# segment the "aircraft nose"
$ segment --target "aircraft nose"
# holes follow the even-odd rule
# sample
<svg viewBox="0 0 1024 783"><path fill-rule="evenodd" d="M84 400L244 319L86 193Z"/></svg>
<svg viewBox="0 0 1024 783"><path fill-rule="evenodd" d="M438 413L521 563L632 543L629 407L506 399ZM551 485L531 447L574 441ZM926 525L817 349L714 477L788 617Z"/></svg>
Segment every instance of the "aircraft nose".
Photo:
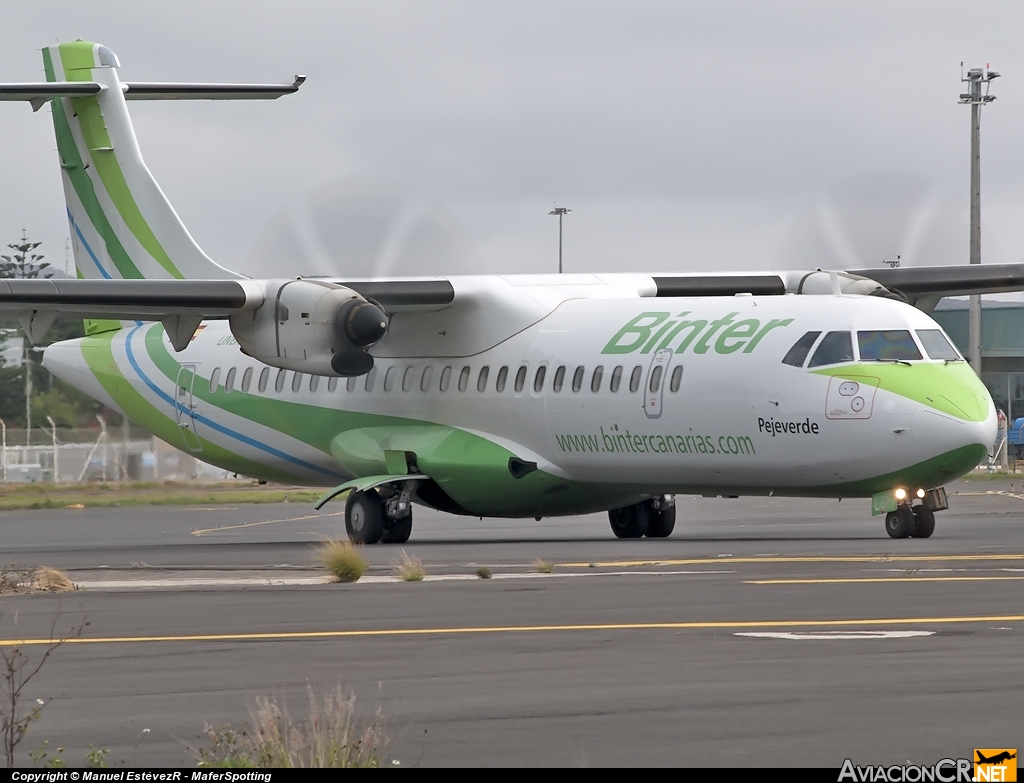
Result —
<svg viewBox="0 0 1024 783"><path fill-rule="evenodd" d="M923 459L932 461L936 468L953 476L968 472L983 460L994 443L997 431L997 417L995 407L987 390L976 375L966 365L960 365L943 379L943 383L930 390L919 399L927 404L919 406L914 416L913 430L915 447Z"/></svg>

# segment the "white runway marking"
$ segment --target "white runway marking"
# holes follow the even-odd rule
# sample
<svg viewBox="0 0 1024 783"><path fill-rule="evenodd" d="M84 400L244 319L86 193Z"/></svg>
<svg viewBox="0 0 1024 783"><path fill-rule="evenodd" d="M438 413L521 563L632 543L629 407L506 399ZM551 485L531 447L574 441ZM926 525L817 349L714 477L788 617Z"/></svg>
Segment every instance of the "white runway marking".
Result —
<svg viewBox="0 0 1024 783"><path fill-rule="evenodd" d="M863 631L781 632L740 632L733 634L737 636L793 640L853 640L876 639L895 639L900 638L923 637L934 635L935 631L895 630L867 630Z"/></svg>

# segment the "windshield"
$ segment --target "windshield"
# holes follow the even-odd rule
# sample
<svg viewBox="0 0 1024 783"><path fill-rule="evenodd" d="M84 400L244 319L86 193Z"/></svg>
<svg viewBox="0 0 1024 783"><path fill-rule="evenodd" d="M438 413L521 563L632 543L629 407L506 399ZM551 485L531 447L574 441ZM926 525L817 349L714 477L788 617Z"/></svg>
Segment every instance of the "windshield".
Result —
<svg viewBox="0 0 1024 783"><path fill-rule="evenodd" d="M851 334L849 332L833 331L825 335L815 352L808 366L810 368L826 365L853 361L853 354Z"/></svg>
<svg viewBox="0 0 1024 783"><path fill-rule="evenodd" d="M929 330L917 330L917 334L929 358L936 360L956 361L962 358L940 329L931 329Z"/></svg>
<svg viewBox="0 0 1024 783"><path fill-rule="evenodd" d="M858 332L858 340L861 361L900 361L919 360L923 358L919 349L913 339L909 330L872 330Z"/></svg>

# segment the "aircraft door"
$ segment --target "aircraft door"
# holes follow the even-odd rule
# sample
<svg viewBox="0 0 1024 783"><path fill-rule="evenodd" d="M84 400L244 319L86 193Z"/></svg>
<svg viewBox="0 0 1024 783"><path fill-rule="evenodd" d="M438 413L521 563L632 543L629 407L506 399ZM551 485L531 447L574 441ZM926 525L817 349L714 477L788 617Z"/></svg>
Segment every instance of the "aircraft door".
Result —
<svg viewBox="0 0 1024 783"><path fill-rule="evenodd" d="M179 369L175 383L174 398L175 415L185 446L193 453L201 452L202 448L197 431L196 412L197 404L193 393L193 389L197 373L197 364L182 364Z"/></svg>
<svg viewBox="0 0 1024 783"><path fill-rule="evenodd" d="M647 417L653 419L660 418L662 411L662 405L664 388L668 381L668 371L673 352L669 349L661 349L653 356L647 376L644 389L644 410Z"/></svg>

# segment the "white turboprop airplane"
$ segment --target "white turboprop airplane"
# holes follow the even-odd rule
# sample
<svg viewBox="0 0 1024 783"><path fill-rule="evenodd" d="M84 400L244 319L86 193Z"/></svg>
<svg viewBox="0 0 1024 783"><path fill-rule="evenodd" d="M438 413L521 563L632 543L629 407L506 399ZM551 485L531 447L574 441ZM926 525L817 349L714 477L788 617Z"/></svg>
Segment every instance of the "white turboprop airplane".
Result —
<svg viewBox="0 0 1024 783"><path fill-rule="evenodd" d="M79 280L0 280L0 311L18 314L31 339L40 340L56 317L87 318L87 337L49 345L43 359L49 371L167 441L225 469L262 479L336 486L316 507L347 490L346 529L353 542L405 542L411 534L412 502L475 517L537 517L607 511L618 538L668 537L675 523L675 493L871 498L891 537L931 536L935 511L947 507L943 484L975 468L995 439L996 413L985 387L927 312L942 295L1021 290L1024 265L837 271L806 270L752 274L630 274L493 275L399 279L250 279L216 265L196 245L142 161L125 100L274 97L297 90L302 78L289 85L138 84L119 81L117 57L104 46L78 41L43 48L46 83L0 85L0 98L51 104Z"/></svg>

